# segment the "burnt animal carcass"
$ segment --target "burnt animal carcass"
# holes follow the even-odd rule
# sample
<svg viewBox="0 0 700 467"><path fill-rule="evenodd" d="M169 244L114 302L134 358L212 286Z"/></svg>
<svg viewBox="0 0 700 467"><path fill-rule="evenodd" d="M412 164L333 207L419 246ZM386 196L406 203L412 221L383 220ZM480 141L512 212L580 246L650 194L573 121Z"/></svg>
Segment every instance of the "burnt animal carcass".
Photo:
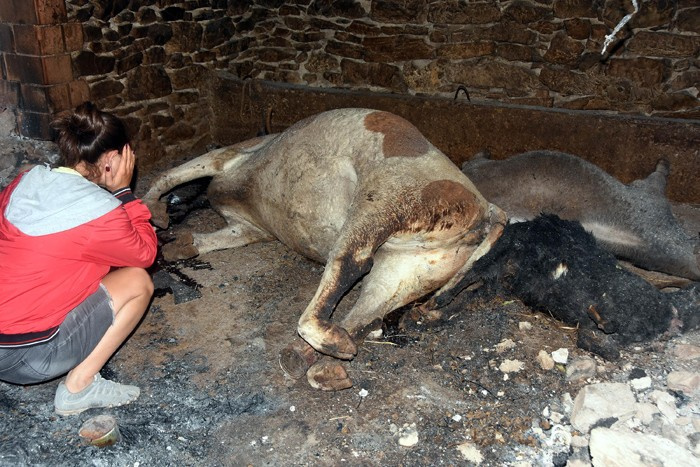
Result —
<svg viewBox="0 0 700 467"><path fill-rule="evenodd" d="M532 219L541 213L555 214L564 219L578 221L595 236L601 246L617 256L647 270L656 271L696 281L700 280L700 241L696 231L691 237L680 225L672 213L671 206L664 193L670 168L668 163L662 160L647 178L624 184L593 164L573 155L554 151L532 151L500 160L491 160L486 153L481 153L463 164L462 169L486 198L506 211L510 222Z"/></svg>
<svg viewBox="0 0 700 467"><path fill-rule="evenodd" d="M495 245L474 266L452 291L433 300L436 306L460 307L464 301L472 300L477 295L498 295L517 298L527 305L537 310L545 311L570 326L578 327L578 346L608 358L615 358L620 347L635 342L647 341L668 332L684 331L697 327L700 315L700 284L694 283L678 292L668 293L660 291L638 276L620 267L613 255L599 247L594 237L583 229L579 222L563 220L554 215L542 215L533 220L508 225Z"/></svg>
<svg viewBox="0 0 700 467"><path fill-rule="evenodd" d="M307 118L279 134L267 135L229 147L213 150L161 175L143 198L152 211L154 224L165 228L169 222L162 196L178 185L202 177L212 177L207 194L210 205L228 222L225 228L209 234L184 235L162 249L167 259L185 258L210 251L276 239L310 259L326 264L317 292L299 319L297 331L303 340L283 353L280 363L292 374L302 375L309 363L307 378L314 388L333 390L350 387L351 381L337 360L317 359L316 352L340 359L352 359L365 335L380 325L385 314L436 290L437 296L450 289L495 242L507 221L503 211L486 200L463 173L409 122L388 112L353 108L329 111ZM364 275L363 286L357 302L340 323L332 323L330 318L338 301Z"/></svg>

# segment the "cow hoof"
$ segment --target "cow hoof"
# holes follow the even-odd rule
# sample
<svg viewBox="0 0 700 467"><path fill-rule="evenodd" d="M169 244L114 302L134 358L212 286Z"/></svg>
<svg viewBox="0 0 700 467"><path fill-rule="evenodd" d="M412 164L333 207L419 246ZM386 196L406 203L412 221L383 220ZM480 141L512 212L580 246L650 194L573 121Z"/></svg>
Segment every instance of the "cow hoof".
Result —
<svg viewBox="0 0 700 467"><path fill-rule="evenodd" d="M146 204L149 209L151 213L151 222L156 226L162 229L166 229L169 224L169 217L167 211L167 206L165 203L158 201L154 202L146 202Z"/></svg>
<svg viewBox="0 0 700 467"><path fill-rule="evenodd" d="M319 354L312 347L302 340L299 340L282 350L279 357L279 364L283 371L289 376L295 379L299 379L306 373L310 366L314 364L318 359Z"/></svg>
<svg viewBox="0 0 700 467"><path fill-rule="evenodd" d="M164 245L162 249L163 258L167 261L173 261L191 258L198 255L199 253L194 243L194 239L191 233L187 232L181 235L180 235L173 241Z"/></svg>
<svg viewBox="0 0 700 467"><path fill-rule="evenodd" d="M322 321L315 326L300 326L298 331L301 337L320 353L340 359L347 360L353 359L357 352L357 347L351 337L345 329L332 323Z"/></svg>
<svg viewBox="0 0 700 467"><path fill-rule="evenodd" d="M352 382L348 376L346 370L340 363L326 359L323 359L311 366L307 373L307 379L309 383L313 388L325 391L338 391L352 387Z"/></svg>

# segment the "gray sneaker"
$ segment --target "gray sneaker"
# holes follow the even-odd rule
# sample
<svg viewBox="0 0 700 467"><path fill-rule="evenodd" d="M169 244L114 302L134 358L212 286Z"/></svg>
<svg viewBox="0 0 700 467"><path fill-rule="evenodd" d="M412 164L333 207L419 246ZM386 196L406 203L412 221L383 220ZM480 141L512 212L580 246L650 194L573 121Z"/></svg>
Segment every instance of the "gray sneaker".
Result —
<svg viewBox="0 0 700 467"><path fill-rule="evenodd" d="M130 403L139 397L140 393L140 389L136 386L124 385L103 379L99 373L95 375L93 382L81 391L77 393L71 393L66 387L64 382L60 383L57 389L54 402L55 406L55 412L60 415L71 415L80 413L88 409L93 408L115 407Z"/></svg>

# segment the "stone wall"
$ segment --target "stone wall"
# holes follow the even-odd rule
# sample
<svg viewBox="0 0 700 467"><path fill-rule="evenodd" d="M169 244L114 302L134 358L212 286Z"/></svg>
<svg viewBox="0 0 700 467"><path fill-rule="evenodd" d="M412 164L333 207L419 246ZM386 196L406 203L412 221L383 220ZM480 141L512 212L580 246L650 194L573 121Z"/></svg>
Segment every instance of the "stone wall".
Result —
<svg viewBox="0 0 700 467"><path fill-rule="evenodd" d="M632 11L630 0L514 0L510 1L344 0L245 0L115 0L107 3L94 0L67 0L68 19L83 24L84 47L73 54L74 74L88 81L92 98L100 105L126 117L147 151L155 156L200 150L210 142L208 98L225 99L229 96L207 96L205 83L212 70L226 70L237 76L312 86L452 97L460 85L465 86L473 102L485 101L569 109L587 109L647 115L699 118L697 85L700 75L700 7L691 0L653 0L641 3L642 9L620 34L610 57L600 57L603 39L626 13Z"/></svg>
<svg viewBox="0 0 700 467"><path fill-rule="evenodd" d="M1 67L0 96L21 114L36 104L44 117L87 96L101 106L122 116L130 127L146 168L194 155L217 141L212 130L212 103L238 105L232 125L258 125L268 103L256 84L263 80L320 89L341 89L365 92L368 97L378 93L441 98L448 102L458 95L461 101L470 96L472 105L535 106L559 111L582 110L642 116L682 118L695 123L700 116L697 85L700 80L700 7L695 0L641 0L641 10L620 33L608 56L600 55L605 36L632 7L631 0L432 0L111 0L2 0L0 11ZM59 61L60 91L49 92L53 83L40 83L38 96L12 64L37 61L43 65ZM209 92L212 75L223 70L241 79L250 78L251 85L244 89L251 101ZM18 59L18 47L34 48L25 31L33 33L42 49L28 50ZM33 5L35 13L17 17L25 4ZM277 122L288 121L281 108L274 109ZM46 117L39 132L28 136L46 137ZM61 42L49 41L46 34L58 31ZM37 20L40 15L52 29ZM456 94L461 85L468 92Z"/></svg>

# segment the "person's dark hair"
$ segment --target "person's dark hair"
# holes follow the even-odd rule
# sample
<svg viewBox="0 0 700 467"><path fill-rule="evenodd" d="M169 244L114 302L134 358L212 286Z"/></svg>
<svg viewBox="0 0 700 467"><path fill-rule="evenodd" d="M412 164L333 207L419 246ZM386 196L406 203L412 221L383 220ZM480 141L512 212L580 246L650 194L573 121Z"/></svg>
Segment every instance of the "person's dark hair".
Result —
<svg viewBox="0 0 700 467"><path fill-rule="evenodd" d="M79 162L83 161L92 169L101 155L105 152L113 150L121 151L124 146L129 142L125 126L119 118L110 113L101 111L92 102L85 102L77 107L73 112L54 121L51 126L57 131L56 142L58 146L60 155L60 164L69 167L75 167Z"/></svg>

